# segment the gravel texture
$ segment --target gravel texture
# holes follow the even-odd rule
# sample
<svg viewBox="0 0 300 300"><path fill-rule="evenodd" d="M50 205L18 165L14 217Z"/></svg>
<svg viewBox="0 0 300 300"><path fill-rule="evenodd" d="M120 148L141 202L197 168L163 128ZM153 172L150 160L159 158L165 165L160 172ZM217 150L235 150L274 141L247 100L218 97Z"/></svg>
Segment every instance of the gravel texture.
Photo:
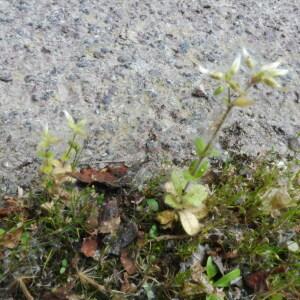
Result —
<svg viewBox="0 0 300 300"><path fill-rule="evenodd" d="M299 74L300 70L300 0L230 0L226 1L162 0L125 1L79 0L0 0L0 189L3 193L14 192L17 185L27 186L37 173L36 147L43 127L47 122L51 130L63 139L68 135L62 110L67 110L77 118L87 118L91 140L82 158L83 163L98 165L105 161L124 161L130 164L143 164L138 176L143 179L160 161L173 160L176 164L191 155L193 138L199 135L208 136L212 121L221 109L221 101L210 97L214 86L212 82L198 72L197 64L209 67L229 65L237 52L245 45L252 54L267 62L280 58L291 71L286 81L287 87L285 94L268 90L254 91L258 100L256 105L243 111L234 111L223 130L220 141L223 148L255 155L273 147L282 154L287 154L289 141L300 128ZM206 95L200 95L194 89L199 87Z"/></svg>

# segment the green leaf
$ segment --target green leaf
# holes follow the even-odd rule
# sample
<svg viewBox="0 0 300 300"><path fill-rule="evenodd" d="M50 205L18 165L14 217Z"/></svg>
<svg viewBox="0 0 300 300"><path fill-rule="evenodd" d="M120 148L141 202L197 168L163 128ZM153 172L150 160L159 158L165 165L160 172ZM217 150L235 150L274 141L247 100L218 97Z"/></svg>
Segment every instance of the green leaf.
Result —
<svg viewBox="0 0 300 300"><path fill-rule="evenodd" d="M223 86L218 86L220 87L216 88L213 94L215 95L213 96L217 96L223 93L225 89Z"/></svg>
<svg viewBox="0 0 300 300"><path fill-rule="evenodd" d="M170 194L168 194L165 197L165 199L164 203L173 208L178 209L182 208L182 204L179 202L177 201L181 199L180 198L178 199L179 198L175 196Z"/></svg>
<svg viewBox="0 0 300 300"><path fill-rule="evenodd" d="M225 298L222 298L216 295L210 294L212 295L207 295L205 299L208 300L222 300Z"/></svg>
<svg viewBox="0 0 300 300"><path fill-rule="evenodd" d="M188 188L185 195L181 198L183 199L182 204L185 208L192 207L200 207L205 199L207 198L208 194L207 188L203 185L199 184L191 184Z"/></svg>
<svg viewBox="0 0 300 300"><path fill-rule="evenodd" d="M150 210L155 212L159 210L159 205L156 199L147 199L147 206L148 206Z"/></svg>
<svg viewBox="0 0 300 300"><path fill-rule="evenodd" d="M30 234L28 232L24 232L22 235L21 240L21 244L25 246L26 245L28 244L30 238Z"/></svg>
<svg viewBox="0 0 300 300"><path fill-rule="evenodd" d="M49 173L50 175L53 169L53 166L49 164L45 164L47 165L42 166L40 169L42 173L47 174L49 175Z"/></svg>
<svg viewBox="0 0 300 300"><path fill-rule="evenodd" d="M62 264L63 267L67 267L68 263L69 262L65 259L63 259L61 264Z"/></svg>
<svg viewBox="0 0 300 300"><path fill-rule="evenodd" d="M216 287L224 288L230 286L231 282L235 280L240 277L240 269L234 269L234 270L226 274L217 281L214 284L215 288Z"/></svg>
<svg viewBox="0 0 300 300"><path fill-rule="evenodd" d="M206 144L204 140L202 138L198 137L198 139L197 137L194 143L196 148L196 152L198 156L202 157L204 153L205 147L206 149Z"/></svg>
<svg viewBox="0 0 300 300"><path fill-rule="evenodd" d="M270 300L280 300L284 299L284 296L282 294L278 293L279 294L275 294L271 296Z"/></svg>
<svg viewBox="0 0 300 300"><path fill-rule="evenodd" d="M0 237L5 234L6 231L2 228L0 228Z"/></svg>
<svg viewBox="0 0 300 300"><path fill-rule="evenodd" d="M208 279L212 279L218 272L218 270L217 266L213 263L212 258L210 255L207 260L206 267L206 271L208 278Z"/></svg>
<svg viewBox="0 0 300 300"><path fill-rule="evenodd" d="M154 224L153 224L150 229L149 232L149 234L150 238L155 239L158 235L158 229L156 225Z"/></svg>
<svg viewBox="0 0 300 300"><path fill-rule="evenodd" d="M177 194L180 195L181 195L188 181L184 176L183 170L179 169L175 170L174 170L171 175L171 180L175 188Z"/></svg>
<svg viewBox="0 0 300 300"><path fill-rule="evenodd" d="M210 165L208 160L206 159L200 164L199 168L197 168L198 162L198 160L194 160L190 165L189 170L190 174L195 178L193 179L198 179L202 177L208 170Z"/></svg>

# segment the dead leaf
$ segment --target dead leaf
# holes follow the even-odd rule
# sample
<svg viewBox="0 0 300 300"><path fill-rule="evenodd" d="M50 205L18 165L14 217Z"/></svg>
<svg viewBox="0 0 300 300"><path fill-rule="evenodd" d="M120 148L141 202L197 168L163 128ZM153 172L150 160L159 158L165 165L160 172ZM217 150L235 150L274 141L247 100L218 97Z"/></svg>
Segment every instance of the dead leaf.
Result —
<svg viewBox="0 0 300 300"><path fill-rule="evenodd" d="M262 208L265 212L269 213L272 217L276 217L280 215L280 210L287 208L292 207L296 205L296 203L293 198L290 197L287 187L282 187L278 188L272 188L265 192L262 196Z"/></svg>
<svg viewBox="0 0 300 300"><path fill-rule="evenodd" d="M121 291L125 293L133 293L137 291L137 288L135 284L134 283L130 283L128 279L128 273L125 272L124 275L124 279L121 287Z"/></svg>
<svg viewBox="0 0 300 300"><path fill-rule="evenodd" d="M19 228L13 231L9 232L8 232L5 234L1 242L1 243L5 248L12 249L16 247L19 243L23 232L23 228Z"/></svg>
<svg viewBox="0 0 300 300"><path fill-rule="evenodd" d="M116 177L120 177L126 175L128 171L128 167L123 163L118 166L114 167L107 167L110 173L116 176Z"/></svg>
<svg viewBox="0 0 300 300"><path fill-rule="evenodd" d="M81 246L81 250L80 251L87 257L94 257L96 253L97 247L97 242L95 238L84 238L83 242Z"/></svg>
<svg viewBox="0 0 300 300"><path fill-rule="evenodd" d="M116 232L119 227L121 221L119 211L118 203L116 199L113 199L104 204L100 220L100 225L99 232L102 233L112 233Z"/></svg>
<svg viewBox="0 0 300 300"><path fill-rule="evenodd" d="M268 291L267 278L269 276L269 272L263 271L257 271L255 272L250 274L246 276L245 280L245 284L251 289L255 292L264 292Z"/></svg>
<svg viewBox="0 0 300 300"><path fill-rule="evenodd" d="M166 210L157 214L156 218L158 222L162 225L164 229L172 227L173 223L177 218L177 216L174 210Z"/></svg>
<svg viewBox="0 0 300 300"><path fill-rule="evenodd" d="M133 259L129 257L127 249L120 252L122 253L121 254L120 259L121 263L125 270L129 275L132 275L136 273L137 271L137 269L135 263Z"/></svg>
<svg viewBox="0 0 300 300"><path fill-rule="evenodd" d="M123 164L117 167L109 167L109 166L99 170L92 168L85 168L80 170L80 172L75 172L69 173L69 175L75 178L80 182L89 184L96 183L105 184L109 185L114 186L117 184L118 179L126 174L128 170L128 167Z"/></svg>
<svg viewBox="0 0 300 300"><path fill-rule="evenodd" d="M21 203L16 199L12 197L5 197L4 200L5 200L4 207L0 208L0 218L9 216L12 214L18 213L22 211L23 210L22 203Z"/></svg>

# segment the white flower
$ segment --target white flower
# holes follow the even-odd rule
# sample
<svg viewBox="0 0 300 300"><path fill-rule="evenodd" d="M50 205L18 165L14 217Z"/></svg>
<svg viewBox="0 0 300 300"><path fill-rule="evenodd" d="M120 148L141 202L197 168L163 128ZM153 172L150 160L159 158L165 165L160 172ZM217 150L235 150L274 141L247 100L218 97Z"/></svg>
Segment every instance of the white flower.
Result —
<svg viewBox="0 0 300 300"><path fill-rule="evenodd" d="M69 112L65 110L63 111L68 122L69 123L75 124L73 123L75 123L73 118L69 113Z"/></svg>
<svg viewBox="0 0 300 300"><path fill-rule="evenodd" d="M211 71L208 69L200 65L199 66L198 68L199 70L202 74L206 74L210 76L210 77L214 79L219 80L224 78L224 74L221 72L215 71Z"/></svg>
<svg viewBox="0 0 300 300"><path fill-rule="evenodd" d="M250 55L246 48L242 48L242 52L245 62L245 63L249 69L252 69L255 65L255 61L253 59Z"/></svg>
<svg viewBox="0 0 300 300"><path fill-rule="evenodd" d="M242 50L243 56L246 58L250 56L250 55L246 48L243 47Z"/></svg>
<svg viewBox="0 0 300 300"><path fill-rule="evenodd" d="M262 66L261 71L265 72L267 75L272 77L285 76L288 72L288 70L286 69L278 69L279 65L280 66L281 63L278 59L278 61Z"/></svg>
<svg viewBox="0 0 300 300"><path fill-rule="evenodd" d="M209 74L210 72L208 69L200 65L199 64L199 68L198 66L200 72L203 74Z"/></svg>
<svg viewBox="0 0 300 300"><path fill-rule="evenodd" d="M231 68L229 70L230 74L234 75L235 74L239 71L241 63L241 56L239 53L233 62Z"/></svg>

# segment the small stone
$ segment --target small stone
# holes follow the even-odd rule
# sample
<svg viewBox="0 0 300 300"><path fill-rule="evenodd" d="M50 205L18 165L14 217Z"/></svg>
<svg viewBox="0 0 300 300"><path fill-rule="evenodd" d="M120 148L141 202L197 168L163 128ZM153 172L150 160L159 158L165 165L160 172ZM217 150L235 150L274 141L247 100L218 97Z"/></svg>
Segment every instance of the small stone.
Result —
<svg viewBox="0 0 300 300"><path fill-rule="evenodd" d="M42 53L46 54L50 54L51 52L52 51L44 47L42 47L41 50Z"/></svg>
<svg viewBox="0 0 300 300"><path fill-rule="evenodd" d="M129 63L131 59L129 56L125 55L122 55L117 58L118 62L125 64L123 63Z"/></svg>
<svg viewBox="0 0 300 300"><path fill-rule="evenodd" d="M24 78L24 82L26 83L35 82L35 77L32 75L26 75Z"/></svg>
<svg viewBox="0 0 300 300"><path fill-rule="evenodd" d="M102 99L102 103L107 106L111 103L112 99L112 97L109 93L108 95L105 95Z"/></svg>
<svg viewBox="0 0 300 300"><path fill-rule="evenodd" d="M43 94L41 95L34 94L31 96L31 100L34 102L43 101L48 101L53 95L54 97L54 91L48 91Z"/></svg>
<svg viewBox="0 0 300 300"><path fill-rule="evenodd" d="M0 75L0 81L5 82L5 83L12 82L13 80L12 75L9 73L3 73L1 74Z"/></svg>
<svg viewBox="0 0 300 300"><path fill-rule="evenodd" d="M207 99L208 97L204 90L205 89L200 88L202 87L196 87L198 88L194 88L192 92L192 96L194 97L203 98Z"/></svg>
<svg viewBox="0 0 300 300"><path fill-rule="evenodd" d="M186 42L183 42L179 44L178 53L182 54L186 54L188 51L190 47L188 42L184 41Z"/></svg>
<svg viewBox="0 0 300 300"><path fill-rule="evenodd" d="M93 57L98 59L103 58L104 58L104 56L102 52L100 51L94 51L93 53Z"/></svg>
<svg viewBox="0 0 300 300"><path fill-rule="evenodd" d="M288 145L289 149L296 152L300 152L300 137L289 137L288 140Z"/></svg>
<svg viewBox="0 0 300 300"><path fill-rule="evenodd" d="M102 48L100 49L101 53L106 54L110 52L110 50L106 48Z"/></svg>

